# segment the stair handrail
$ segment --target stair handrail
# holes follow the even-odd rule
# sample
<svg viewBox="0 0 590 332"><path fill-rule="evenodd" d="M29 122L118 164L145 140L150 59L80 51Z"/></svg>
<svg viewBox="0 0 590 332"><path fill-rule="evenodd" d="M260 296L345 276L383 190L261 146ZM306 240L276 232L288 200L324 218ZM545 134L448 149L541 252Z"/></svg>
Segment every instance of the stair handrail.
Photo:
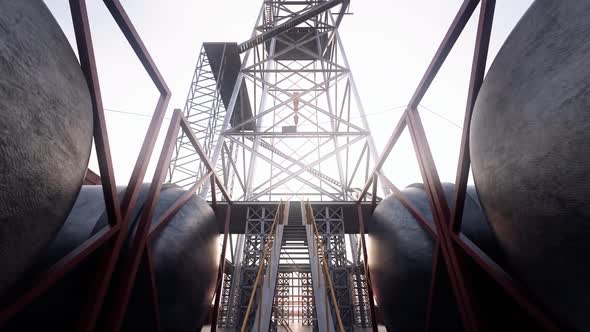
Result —
<svg viewBox="0 0 590 332"><path fill-rule="evenodd" d="M241 327L241 332L246 332L249 318L253 303L260 284L262 272L266 261L271 252L275 237L276 227L278 221L284 218L283 214L284 210L284 203L282 198L277 208L271 228L267 236L267 240L261 254L261 258L257 274L252 292L249 300L247 309L245 315L244 320Z"/></svg>
<svg viewBox="0 0 590 332"><path fill-rule="evenodd" d="M321 237L318 230L317 224L315 218L313 214L313 210L308 200L305 206L305 213L306 223L311 224L314 231L319 260L321 263L325 277L328 283L329 292L332 300L336 315L338 328L338 332L343 332L345 331L341 317L340 310L337 301L335 292L330 274L328 268L327 263L327 259L324 252L320 252L320 248L322 248Z"/></svg>

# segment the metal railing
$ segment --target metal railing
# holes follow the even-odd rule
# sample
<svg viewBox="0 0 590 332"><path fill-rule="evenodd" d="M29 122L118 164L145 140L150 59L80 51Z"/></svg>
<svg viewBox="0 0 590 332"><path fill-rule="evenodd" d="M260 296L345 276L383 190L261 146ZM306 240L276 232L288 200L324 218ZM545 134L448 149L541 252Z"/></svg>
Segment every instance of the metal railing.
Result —
<svg viewBox="0 0 590 332"><path fill-rule="evenodd" d="M470 166L469 143L471 118L477 96L482 85L485 71L496 0L464 0L438 49L393 132L358 198L359 225L364 258L364 264L372 306L374 306L364 233L364 225L360 203L365 199L372 188L372 209L376 206L375 197L378 179L382 181L385 185L433 239L435 244L431 285L425 327L425 331L430 331L432 321L433 311L437 310L434 299L437 289L448 287L452 290L464 331L486 331L486 321L495 320L496 310L485 311L480 308L487 303L482 298L477 296L478 290L474 285L476 281L483 282L500 290L506 295L507 305L519 308L526 314L520 316L524 323L537 326L535 330L562 331L565 327L537 301L525 287L514 279L461 232L461 225ZM417 107L426 93L468 22L479 6L479 15L463 128L454 192L451 205L447 204L435 163ZM408 129L417 158L433 217L434 225L413 205L401 191L382 174L381 169L406 127ZM483 273L489 278L482 281L474 277L473 273Z"/></svg>
<svg viewBox="0 0 590 332"><path fill-rule="evenodd" d="M329 270L327 256L326 258L324 245L320 236L311 205L308 200L305 206L305 220L306 224L311 225L313 229L316 248L317 248L318 262L322 269L325 280L328 285L329 294L335 311L338 330L339 332L343 332L345 331L342 320L340 310L338 305L335 291L333 285L332 279ZM328 313L328 296L326 293L326 313ZM329 320L326 318L327 329L325 330L329 331Z"/></svg>
<svg viewBox="0 0 590 332"><path fill-rule="evenodd" d="M253 304L257 293L263 282L264 268L268 260L268 267L267 269L270 273L271 267L271 262L270 258L276 234L277 224L284 220L285 206L286 203L281 200L277 208L272 225L266 238L265 244L260 258L258 270L252 291L241 327L241 332L246 332L248 327L248 323ZM259 295L258 304L258 312L261 312L260 308L262 303L262 297ZM260 332L260 318L258 321L258 331ZM270 274L267 281L270 285Z"/></svg>
<svg viewBox="0 0 590 332"><path fill-rule="evenodd" d="M131 238L131 248L122 256L123 243L128 239L128 226L132 220L134 209L138 203L139 193L147 171L164 118L171 93L158 69L119 0L102 0L160 94L158 101L141 147L124 196L119 200L106 124L88 15L85 0L69 0L81 69L86 79L91 98L94 122L93 135L108 224L50 267L30 280L23 280L1 299L0 314L0 329L53 287L70 272L97 254L97 262L92 278L88 281L87 293L79 310L80 314L74 328L75 331L95 331L99 315L104 315L106 330L120 331L127 310L129 299L139 273L147 273L152 312L147 319L153 319L152 329L160 331L157 292L149 243L191 197L198 188L210 181L214 191L218 190L228 202L226 216L230 214L231 200L228 194L191 130L187 121L177 109L174 113L151 184L136 233ZM177 134L181 128L191 139L191 143L198 151L209 172L201 178L195 179L196 183L172 204L169 209L152 224L155 209ZM229 219L225 221L224 243L227 242ZM140 263L147 259L146 269L140 269ZM106 305L107 292L113 301ZM212 206L216 208L215 194ZM223 272L223 262L219 268Z"/></svg>

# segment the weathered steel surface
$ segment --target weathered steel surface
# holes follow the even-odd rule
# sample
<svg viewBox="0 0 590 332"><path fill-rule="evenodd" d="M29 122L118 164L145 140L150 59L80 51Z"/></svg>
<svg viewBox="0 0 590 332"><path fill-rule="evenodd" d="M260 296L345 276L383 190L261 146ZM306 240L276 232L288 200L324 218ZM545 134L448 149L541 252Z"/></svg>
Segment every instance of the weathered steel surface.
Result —
<svg viewBox="0 0 590 332"><path fill-rule="evenodd" d="M490 222L517 278L523 281L548 308L580 331L590 330L590 320L587 315L590 305L590 267L587 263L590 246L590 154L590 27L590 2L548 0L535 2L520 21L503 46L492 65L477 99L471 127L471 155L474 179Z"/></svg>
<svg viewBox="0 0 590 332"><path fill-rule="evenodd" d="M193 331L202 324L209 309L214 289L218 255L218 233L214 213L207 203L194 195L176 214L169 223L154 235L150 248L157 292L160 315L161 331ZM89 264L84 264L68 275L65 280L43 297L40 302L30 307L9 327L18 330L29 330L49 326L63 330L70 330L79 307L78 306L83 299L86 282L95 269L96 260L90 260ZM104 226L107 222L101 186L83 186L72 212L56 238L37 265L39 270L52 264ZM144 301L147 291L139 279L134 297L130 303L124 329L132 331L146 329L146 323L152 322L145 317L152 314L151 303ZM161 192L153 221L157 220L185 191L174 186L166 186ZM140 191L137 203L129 230L129 235L133 231L144 206L149 185L144 185ZM127 254L130 242L123 247L123 255ZM119 189L120 198L124 195L124 190Z"/></svg>
<svg viewBox="0 0 590 332"><path fill-rule="evenodd" d="M423 331L425 322L432 274L432 265L435 241L409 211L395 196L391 195L383 200L377 207L372 217L372 231L369 235L369 266L372 282L383 318L388 327L395 331ZM480 206L473 188L468 188L463 217L463 231L469 238L493 257L497 257L497 249L494 238ZM429 223L433 223L427 196L422 185L412 185L401 191L421 214L426 217ZM453 299L451 294L442 301L447 301L447 314L441 316L445 320L438 323L438 329L452 331L461 329L461 324L453 313ZM454 191L454 184L443 183L443 188L447 201L451 201Z"/></svg>
<svg viewBox="0 0 590 332"><path fill-rule="evenodd" d="M42 1L24 0L20 1L0 1L0 215L0 293L14 282L53 238L66 218L75 200L83 180L90 154L93 130L93 120L91 100L87 84L76 57L60 27Z"/></svg>

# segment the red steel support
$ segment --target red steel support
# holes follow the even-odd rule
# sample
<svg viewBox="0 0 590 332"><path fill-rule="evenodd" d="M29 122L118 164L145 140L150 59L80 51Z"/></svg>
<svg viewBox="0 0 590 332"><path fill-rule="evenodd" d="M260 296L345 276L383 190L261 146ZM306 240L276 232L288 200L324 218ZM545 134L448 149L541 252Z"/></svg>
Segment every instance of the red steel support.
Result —
<svg viewBox="0 0 590 332"><path fill-rule="evenodd" d="M105 297L110 278L114 268L126 228L123 219L116 188L105 120L93 46L85 1L70 0L70 8L72 16L81 66L89 86L95 116L94 120L95 142L105 201L109 224L118 226L118 231L114 239L107 244L108 245L99 262L95 280L91 285L86 303L83 307L76 330L83 331L92 331Z"/></svg>
<svg viewBox="0 0 590 332"><path fill-rule="evenodd" d="M564 330L557 322L558 320L546 311L534 298L530 293L526 291L500 267L463 234L453 235L453 239L465 253L489 275L504 291L547 331L556 332Z"/></svg>
<svg viewBox="0 0 590 332"><path fill-rule="evenodd" d="M458 306L459 311L464 327L466 331L482 331L481 323L476 316L475 309L476 311L475 302L473 298L474 292L467 288L464 268L458 261L457 254L450 237L450 213L436 168L417 109L414 109L408 113L408 123L413 144L415 148L423 178L425 183L425 190L428 196L431 210L438 234L440 235L439 241L441 246L441 252L446 264L449 277Z"/></svg>
<svg viewBox="0 0 590 332"><path fill-rule="evenodd" d="M123 215L119 232L112 245L101 258L96 279L92 284L91 295L83 310L77 329L83 331L93 331L112 273L123 242L126 236L127 225L132 211L136 202L139 188L145 174L165 112L170 96L170 92L133 25L118 0L106 0L104 1L119 27L161 94L147 132L120 208L117 212ZM93 99L100 100L100 92L98 88L98 81L85 2L85 0L69 0L77 39L78 47L84 54L81 59L83 69L87 64L87 80L93 84L94 92ZM115 191L113 174L107 170L106 175L108 179L103 180L103 185L112 186L111 191ZM102 104L93 106L100 107L102 112ZM103 167L101 167L101 174L103 174ZM107 209L110 209L107 202Z"/></svg>
<svg viewBox="0 0 590 332"><path fill-rule="evenodd" d="M214 174L211 174L210 178L211 190L211 200L212 200L211 204L214 211L217 211L217 203L215 186L216 184L216 179Z"/></svg>
<svg viewBox="0 0 590 332"><path fill-rule="evenodd" d="M153 323L154 323L152 327L153 331L158 332L161 330L160 319L160 315L158 297L153 261L153 257L151 253L151 248L148 243L145 249L145 253L143 258L145 265L145 274L148 279L149 287L149 297L152 305L151 307L153 311L152 314Z"/></svg>
<svg viewBox="0 0 590 332"><path fill-rule="evenodd" d="M451 221L452 231L456 233L460 231L470 165L469 146L469 140L471 119L476 98L483 83L493 20L495 7L495 0L482 0L475 46L472 65L467 102L463 126L459 160L455 185L455 193L453 199L453 204Z"/></svg>
<svg viewBox="0 0 590 332"><path fill-rule="evenodd" d="M107 241L111 240L117 233L117 228L111 228L105 227L83 243L77 248L61 259L38 277L33 280L32 285L22 294L8 304L3 303L3 307L0 312L0 327L6 323L28 305L45 292L59 280L97 249L104 245Z"/></svg>
<svg viewBox="0 0 590 332"><path fill-rule="evenodd" d="M371 172L367 182L364 186L362 191L359 196L357 203L361 203L368 192L372 183L375 174L381 169L399 138L403 132L406 126L406 119L407 109L402 116L396 127L393 132L375 166Z"/></svg>
<svg viewBox="0 0 590 332"><path fill-rule="evenodd" d="M122 269L115 283L114 298L112 303L112 307L108 316L106 328L109 331L119 331L122 326L128 303L133 290L137 272L140 263L143 257L153 216L158 200L164 179L166 175L166 168L171 158L174 148L174 144L179 132L180 112L174 112L172 117L171 124L166 135L165 143L159 158L138 225L132 240L131 248L127 256Z"/></svg>
<svg viewBox="0 0 590 332"><path fill-rule="evenodd" d="M160 97L157 102L153 116L151 120L142 145L134 168L131 175L121 206L124 214L133 210L136 200L152 154L171 94L162 76L122 6L118 0L104 0L105 4L140 61L156 87L160 93Z"/></svg>
<svg viewBox="0 0 590 332"><path fill-rule="evenodd" d="M408 105L408 109L416 109L442 66L454 45L476 8L480 0L465 0L456 15L449 29L443 39L423 77L419 84Z"/></svg>
<svg viewBox="0 0 590 332"><path fill-rule="evenodd" d="M80 64L88 85L92 104L94 117L94 126L93 130L94 140L103 189L106 209L110 225L113 226L121 222L121 214L114 175L104 111L93 46L85 1L81 0L70 0L70 9L75 33Z"/></svg>
<svg viewBox="0 0 590 332"><path fill-rule="evenodd" d="M85 175L83 183L83 185L100 185L101 183L101 181L100 176L93 171L89 168L88 168Z"/></svg>
<svg viewBox="0 0 590 332"><path fill-rule="evenodd" d="M93 331L113 275L123 242L127 236L127 226L138 197L139 189L144 177L165 113L170 96L170 92L156 66L123 8L118 0L104 0L105 4L137 56L160 93L160 97L157 104L121 205L117 194L112 162L92 41L85 0L70 0L70 7L81 67L90 90L94 121L93 133L104 196L109 225L98 232L33 280L32 286L0 310L0 327L43 293L95 251L104 246L104 250L100 257L94 280L90 285L87 300L81 309L76 331ZM163 159L170 160L171 148L165 149L167 158L162 154L149 192L148 209L144 213L130 253L130 264L126 265L129 275L123 273L119 284L130 285L122 292L124 301L115 301L117 309L109 308L107 314L114 315L115 319L108 320L117 331L123 318L128 297L133 285L138 265L142 258L147 259L148 281L150 285L157 330L159 325L158 319L157 295L150 252L146 242L154 236L173 216L204 182L203 178L174 203L154 225L149 224L165 174ZM219 180L184 118L179 111L173 128L177 136L179 126L193 138L193 143L209 171L207 179L211 176L226 200L231 203L229 195ZM172 146L176 138L173 134L165 141L165 146Z"/></svg>
<svg viewBox="0 0 590 332"><path fill-rule="evenodd" d="M371 214L372 214L376 207L377 203L377 195L378 181L378 177L379 173L375 173L373 176L373 184L371 202Z"/></svg>
<svg viewBox="0 0 590 332"><path fill-rule="evenodd" d="M471 117L476 97L483 82L484 75L495 5L495 0L483 0L481 6L473 60L468 96L462 135L462 140L455 189L453 200L453 208L451 212L450 227L452 232L458 232L460 228L466 192L469 169L469 132ZM436 287L443 287L436 282L439 277L438 272L438 265L441 258L440 251L441 241L436 241L435 253L433 259L432 279L429 296L425 332L429 331Z"/></svg>

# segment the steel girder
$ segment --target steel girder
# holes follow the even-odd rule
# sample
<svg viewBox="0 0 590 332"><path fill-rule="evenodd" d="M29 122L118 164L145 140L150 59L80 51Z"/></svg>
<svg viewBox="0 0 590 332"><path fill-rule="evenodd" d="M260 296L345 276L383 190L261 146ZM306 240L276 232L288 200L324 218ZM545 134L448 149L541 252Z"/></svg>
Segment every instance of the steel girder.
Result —
<svg viewBox="0 0 590 332"><path fill-rule="evenodd" d="M222 136L212 154L212 159L219 163L225 159L225 167L231 169L236 180L232 188L240 201L271 200L312 197L316 200L353 200L366 178L368 163L358 160L358 155L368 160L375 157L375 149L365 147L373 144L365 121L360 125L354 120L365 116L338 36L337 25L333 22L330 11L326 10L308 18L291 29L275 34L270 38L247 48L222 129ZM318 2L298 1L265 1L253 32L252 41L283 23L300 17L314 9ZM239 123L231 124L229 120L235 107L239 92L244 86L249 92L253 115ZM300 119L300 123L294 124L294 112ZM224 147L230 145L235 149L227 153ZM296 111L295 103L301 105Z"/></svg>

